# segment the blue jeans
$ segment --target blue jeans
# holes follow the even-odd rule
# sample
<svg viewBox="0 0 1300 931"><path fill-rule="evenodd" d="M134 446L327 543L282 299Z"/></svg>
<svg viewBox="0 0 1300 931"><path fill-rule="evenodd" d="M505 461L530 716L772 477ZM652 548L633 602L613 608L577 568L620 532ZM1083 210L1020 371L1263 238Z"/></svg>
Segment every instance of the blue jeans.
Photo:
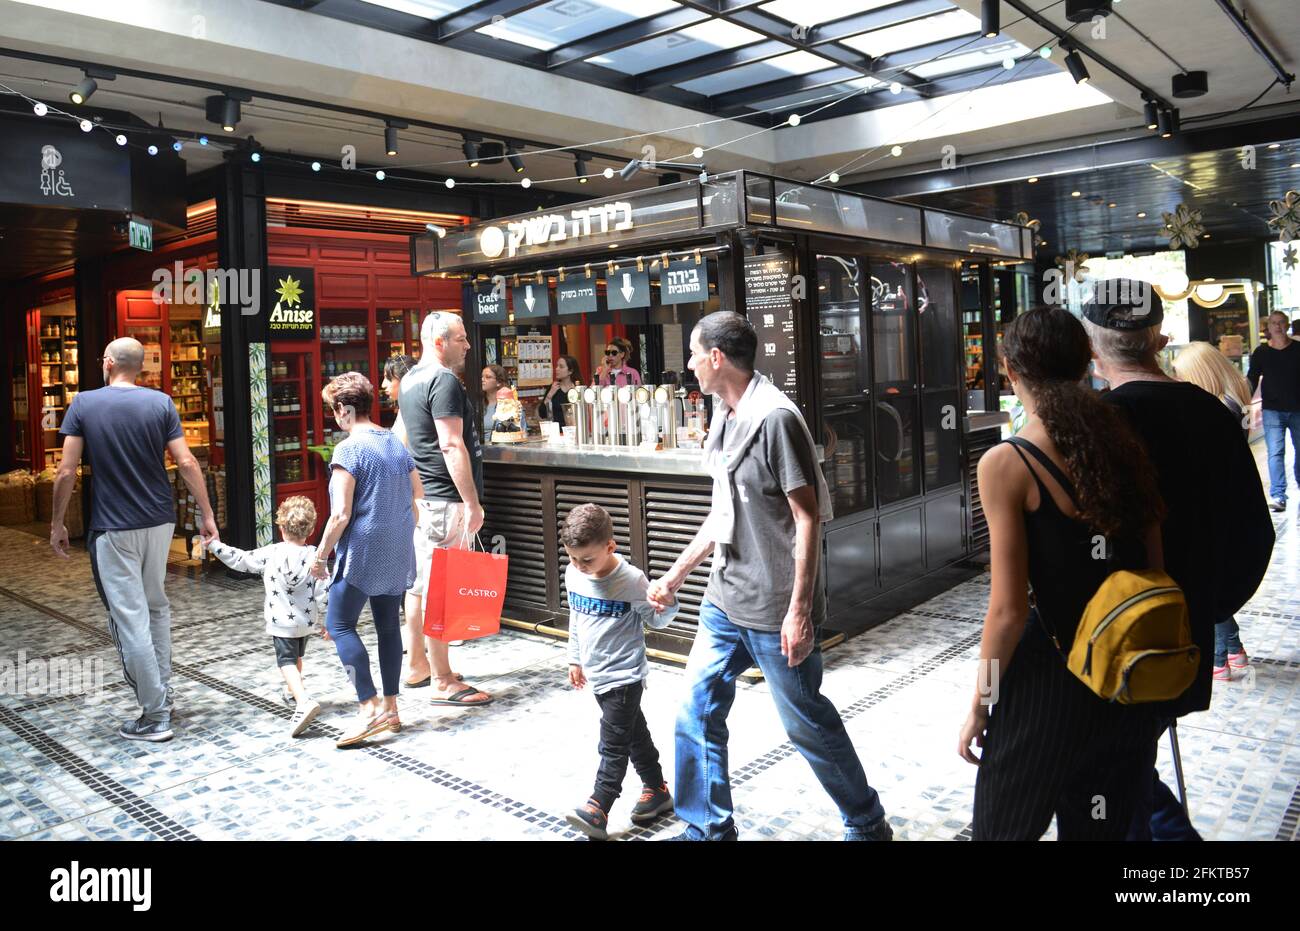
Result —
<svg viewBox="0 0 1300 931"><path fill-rule="evenodd" d="M330 586L326 625L345 670L352 680L360 702L368 701L377 694L371 674L369 655L356 630L361 612L368 598L376 628L381 675L385 697L398 695L402 656L402 646L399 611L402 599L402 594L368 596L341 578Z"/></svg>
<svg viewBox="0 0 1300 931"><path fill-rule="evenodd" d="M675 738L676 765L675 790L677 816L689 824L688 835L698 839L719 839L733 828L733 806L729 781L726 719L734 700L736 679L755 662L763 672L788 737L811 766L820 783L839 808L849 834L870 829L886 816L875 789L871 788L836 708L819 692L823 668L820 648L792 670L780 650L780 632L756 631L734 625L721 610L706 600L701 607L699 627L687 666L688 698L677 719Z"/></svg>
<svg viewBox="0 0 1300 931"><path fill-rule="evenodd" d="M1240 638L1238 625L1234 617L1230 617L1215 624L1215 645L1213 665L1217 667L1224 666L1229 653L1240 653L1243 648Z"/></svg>
<svg viewBox="0 0 1300 931"><path fill-rule="evenodd" d="M1290 431L1292 447L1295 454L1294 468L1297 486L1300 486L1300 411L1280 411L1266 409L1262 411L1270 481L1270 497L1284 503L1286 499L1287 482L1285 465L1286 435Z"/></svg>

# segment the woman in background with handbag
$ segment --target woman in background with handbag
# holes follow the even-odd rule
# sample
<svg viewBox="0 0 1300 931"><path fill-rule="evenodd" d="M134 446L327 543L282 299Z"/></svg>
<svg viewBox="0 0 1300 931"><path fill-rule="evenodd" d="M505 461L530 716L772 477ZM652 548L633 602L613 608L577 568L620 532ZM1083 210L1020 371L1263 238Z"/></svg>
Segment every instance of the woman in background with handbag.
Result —
<svg viewBox="0 0 1300 931"><path fill-rule="evenodd" d="M361 373L350 372L334 377L321 393L338 426L349 435L333 450L329 485L331 509L311 572L318 578L332 578L325 626L352 681L360 704L360 715L336 743L342 749L383 733L401 731L397 705L402 661L402 645L400 611L403 595L416 578L413 499L423 498L423 488L410 453L394 435L369 420L375 399L374 387ZM368 600L376 628L383 694L382 703L372 680L369 655L356 630L360 614ZM331 575L325 567L336 546L338 554Z"/></svg>
<svg viewBox="0 0 1300 931"><path fill-rule="evenodd" d="M1086 608L1114 568L1163 568L1159 529L1163 508L1150 462L1123 417L1083 383L1092 352L1082 324L1064 309L1037 308L1015 318L1007 328L1002 349L1006 371L1028 419L1014 440L994 447L978 463L979 488L990 531L991 591L980 650L980 683L959 740L959 754L979 768L975 790L974 838L1035 840L1046 831L1055 813L1059 839L1123 839L1152 768L1158 724L1148 705L1106 702L1070 671L1061 645L1073 642ZM978 758L969 749L972 742L984 750Z"/></svg>

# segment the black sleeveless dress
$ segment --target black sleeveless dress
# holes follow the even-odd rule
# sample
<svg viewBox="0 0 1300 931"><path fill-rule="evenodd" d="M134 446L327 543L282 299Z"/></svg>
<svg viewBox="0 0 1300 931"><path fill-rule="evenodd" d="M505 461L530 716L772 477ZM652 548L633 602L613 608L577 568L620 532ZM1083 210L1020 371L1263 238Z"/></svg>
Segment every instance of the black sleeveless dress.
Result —
<svg viewBox="0 0 1300 931"><path fill-rule="evenodd" d="M1071 483L1050 458L1030 442L1018 437L1009 440L1037 483L1041 501L1037 510L1024 513L1034 607L1010 664L1002 676L988 724L976 784L973 835L976 840L1038 840L1056 814L1059 839L1124 840L1138 802L1149 786L1159 727L1154 712L1147 706L1111 704L1097 697L1069 671L1052 638L1053 634L1067 654L1086 605L1111 570L1144 567L1145 553L1140 540L1115 541L1111 558L1095 558L1102 551L1100 538L1089 526L1063 513L1025 454L1031 454L1079 507Z"/></svg>

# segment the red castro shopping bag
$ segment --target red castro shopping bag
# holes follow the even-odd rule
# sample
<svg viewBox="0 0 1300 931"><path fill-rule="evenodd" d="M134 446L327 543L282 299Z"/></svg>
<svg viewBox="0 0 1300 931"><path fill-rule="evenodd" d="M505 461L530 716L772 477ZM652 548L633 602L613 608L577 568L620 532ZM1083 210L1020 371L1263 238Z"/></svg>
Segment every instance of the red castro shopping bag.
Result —
<svg viewBox="0 0 1300 931"><path fill-rule="evenodd" d="M428 586L424 603L424 634L438 640L444 641L476 639L499 632L499 624L507 581L508 556L468 549L437 548L433 551Z"/></svg>

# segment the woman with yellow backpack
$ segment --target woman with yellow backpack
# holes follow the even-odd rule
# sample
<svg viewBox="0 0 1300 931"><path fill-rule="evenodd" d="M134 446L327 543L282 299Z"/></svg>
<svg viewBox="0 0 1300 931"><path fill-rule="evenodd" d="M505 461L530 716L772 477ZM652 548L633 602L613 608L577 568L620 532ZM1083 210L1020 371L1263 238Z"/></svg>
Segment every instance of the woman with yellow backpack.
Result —
<svg viewBox="0 0 1300 931"><path fill-rule="evenodd" d="M991 589L980 652L980 675L971 710L959 737L959 754L979 767L975 791L974 839L1039 839L1056 815L1059 839L1123 840L1147 773L1151 772L1160 724L1148 703L1182 693L1194 676L1199 653L1191 643L1183 594L1164 571L1159 528L1164 511L1151 464L1123 415L1103 401L1084 381L1092 351L1082 324L1062 308L1037 308L1015 318L1006 330L1002 351L1007 373L1028 417L1017 437L986 452L978 467L979 488L990 531Z"/></svg>

